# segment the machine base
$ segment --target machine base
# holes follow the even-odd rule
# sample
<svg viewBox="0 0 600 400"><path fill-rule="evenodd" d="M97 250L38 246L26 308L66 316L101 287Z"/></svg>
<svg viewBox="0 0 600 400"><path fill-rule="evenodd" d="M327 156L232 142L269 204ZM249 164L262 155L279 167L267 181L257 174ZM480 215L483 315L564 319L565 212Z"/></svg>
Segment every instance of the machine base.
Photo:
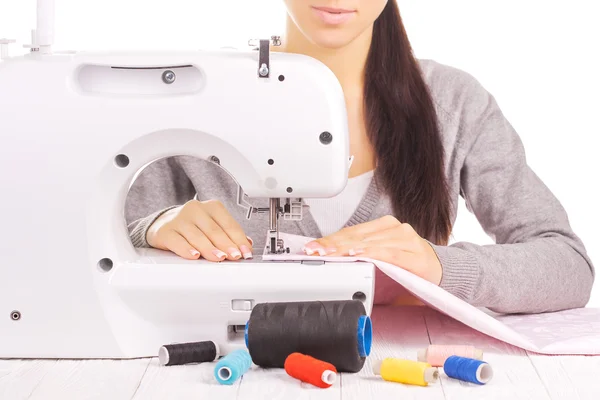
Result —
<svg viewBox="0 0 600 400"><path fill-rule="evenodd" d="M256 303L355 299L362 300L369 315L371 311L374 286L374 264L359 262L339 263L263 261L259 259L217 263L184 260L155 250L149 250L137 262L113 266L109 284L96 285L99 303L78 308L77 315L46 315L43 310L59 310L63 308L65 290L53 298L32 294L21 308L27 311L20 320L1 323L4 340L0 341L0 358L136 358L157 356L159 348L165 344L214 340L223 354L244 347L244 328ZM74 283L85 286L85 281ZM54 322L49 323L47 318L54 318ZM95 290L90 284L89 291Z"/></svg>

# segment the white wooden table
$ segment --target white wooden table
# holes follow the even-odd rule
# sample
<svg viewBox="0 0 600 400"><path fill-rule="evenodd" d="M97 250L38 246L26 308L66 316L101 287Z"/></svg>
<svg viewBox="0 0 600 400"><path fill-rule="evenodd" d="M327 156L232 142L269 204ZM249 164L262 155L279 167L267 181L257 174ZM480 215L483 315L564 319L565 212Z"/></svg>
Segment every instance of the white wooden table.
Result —
<svg viewBox="0 0 600 400"><path fill-rule="evenodd" d="M288 376L284 370L264 370L254 366L234 386L221 386L213 378L214 363L164 367L159 365L156 358L129 360L0 360L0 400L37 399L179 399L333 399L403 399L454 399L458 400L479 399L556 399L575 400L579 399L600 400L600 357L564 357L535 355L490 338L448 317L428 308L416 307L376 307L373 313L374 341L371 355L360 372L355 374L343 374L331 388L321 389L302 383ZM484 358L493 368L495 377L486 385L480 386L447 378L440 367L440 381L428 387L410 386L384 381L372 374L371 363L376 358L391 357L416 359L416 350L431 344L472 344L484 349Z"/></svg>

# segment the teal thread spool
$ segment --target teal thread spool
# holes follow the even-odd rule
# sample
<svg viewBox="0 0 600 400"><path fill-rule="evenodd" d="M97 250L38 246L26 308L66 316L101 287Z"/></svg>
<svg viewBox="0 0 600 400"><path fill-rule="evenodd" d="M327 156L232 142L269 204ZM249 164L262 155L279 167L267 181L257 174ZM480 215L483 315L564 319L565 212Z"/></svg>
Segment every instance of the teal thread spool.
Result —
<svg viewBox="0 0 600 400"><path fill-rule="evenodd" d="M222 385L231 385L237 381L242 375L248 371L252 364L252 360L247 350L243 349L239 349L230 353L218 361L215 367L214 372L215 379Z"/></svg>

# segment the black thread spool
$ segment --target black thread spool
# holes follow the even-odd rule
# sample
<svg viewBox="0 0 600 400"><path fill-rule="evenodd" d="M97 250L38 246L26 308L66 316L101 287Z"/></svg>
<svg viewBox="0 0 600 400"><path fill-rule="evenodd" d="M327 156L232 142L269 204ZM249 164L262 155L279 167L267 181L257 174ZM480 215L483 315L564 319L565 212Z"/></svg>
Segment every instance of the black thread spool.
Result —
<svg viewBox="0 0 600 400"><path fill-rule="evenodd" d="M246 344L254 364L264 368L283 368L287 356L296 352L311 356L334 365L339 372L357 372L361 370L367 357L370 353L372 337L372 323L366 313L363 303L357 300L341 301L274 303L260 303L254 307L246 327Z"/></svg>
<svg viewBox="0 0 600 400"><path fill-rule="evenodd" d="M216 360L219 356L219 347L214 341L204 341L200 342L185 343L165 345L160 348L158 353L159 363L166 366L177 365L181 365L195 363L211 362Z"/></svg>

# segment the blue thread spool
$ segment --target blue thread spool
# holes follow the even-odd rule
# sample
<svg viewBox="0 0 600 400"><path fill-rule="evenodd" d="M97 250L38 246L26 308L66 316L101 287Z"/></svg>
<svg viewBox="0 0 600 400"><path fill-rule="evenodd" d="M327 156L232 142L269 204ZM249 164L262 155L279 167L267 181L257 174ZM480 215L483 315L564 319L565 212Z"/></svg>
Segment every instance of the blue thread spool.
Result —
<svg viewBox="0 0 600 400"><path fill-rule="evenodd" d="M248 371L251 366L252 362L250 355L245 349L239 349L230 353L221 359L219 361L216 365L214 371L214 376L219 383L225 385L231 385L241 377L244 373Z"/></svg>
<svg viewBox="0 0 600 400"><path fill-rule="evenodd" d="M474 359L456 356L451 356L446 359L443 367L445 372L448 377L464 381L482 385L487 383L493 378L493 371L490 365L486 362Z"/></svg>

